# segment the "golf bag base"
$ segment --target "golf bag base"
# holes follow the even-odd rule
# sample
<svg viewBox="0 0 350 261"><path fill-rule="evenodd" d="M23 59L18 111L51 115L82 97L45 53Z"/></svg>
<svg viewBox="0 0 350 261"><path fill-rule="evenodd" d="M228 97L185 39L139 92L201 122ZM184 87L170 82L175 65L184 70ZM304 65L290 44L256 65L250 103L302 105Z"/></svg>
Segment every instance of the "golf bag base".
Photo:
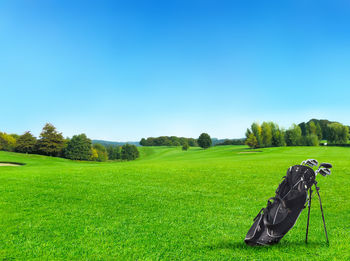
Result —
<svg viewBox="0 0 350 261"><path fill-rule="evenodd" d="M293 227L302 211L303 210L308 199L308 191L315 182L315 173L313 169L307 166L301 165L295 165L288 169L287 174L277 188L275 197L268 199L267 206L261 209L257 216L254 218L254 222L247 234L245 238L245 243L250 246L263 245L272 245L278 243L289 230Z"/></svg>

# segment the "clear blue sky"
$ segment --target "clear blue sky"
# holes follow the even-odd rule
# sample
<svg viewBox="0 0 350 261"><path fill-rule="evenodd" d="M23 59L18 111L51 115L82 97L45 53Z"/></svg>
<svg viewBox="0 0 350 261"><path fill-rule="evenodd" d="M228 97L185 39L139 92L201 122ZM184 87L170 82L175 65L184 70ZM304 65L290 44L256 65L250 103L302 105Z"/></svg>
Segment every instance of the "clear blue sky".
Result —
<svg viewBox="0 0 350 261"><path fill-rule="evenodd" d="M9 0L0 2L0 131L18 134L30 129L37 136L45 122L52 122L66 137L84 132L91 138L123 141L138 140L142 137L166 135L198 137L201 132L208 132L212 137L225 138L243 137L246 129L253 121L275 121L284 127L313 118L326 118L350 125L350 1L296 1L207 1L203 0L165 1L21 1Z"/></svg>

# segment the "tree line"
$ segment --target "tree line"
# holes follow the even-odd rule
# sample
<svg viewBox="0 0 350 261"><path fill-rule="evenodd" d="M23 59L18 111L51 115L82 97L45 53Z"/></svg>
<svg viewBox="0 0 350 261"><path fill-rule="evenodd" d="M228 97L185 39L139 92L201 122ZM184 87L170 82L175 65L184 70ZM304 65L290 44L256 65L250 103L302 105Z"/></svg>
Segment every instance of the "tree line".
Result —
<svg viewBox="0 0 350 261"><path fill-rule="evenodd" d="M179 137L173 136L162 136L158 137L154 137L142 138L140 142L140 145L145 146L182 146L186 144L187 144L191 147L198 147L199 145L196 139L192 138Z"/></svg>
<svg viewBox="0 0 350 261"><path fill-rule="evenodd" d="M140 145L145 146L182 146L183 151L184 150L188 150L190 146L191 147L201 147L205 149L211 147L212 145L212 140L210 136L206 133L202 133L199 137L198 139L181 137L171 136L150 137L146 138L142 138L140 142Z"/></svg>
<svg viewBox="0 0 350 261"><path fill-rule="evenodd" d="M307 123L303 122L297 125L293 124L289 129L285 130L281 128L274 122L263 122L261 125L255 122L246 130L246 139L245 144L253 148L288 146L318 146L321 140L323 139L327 140L327 143L340 145L348 143L349 137L349 127L337 122L332 122L325 120L311 120Z"/></svg>
<svg viewBox="0 0 350 261"><path fill-rule="evenodd" d="M220 142L215 144L214 146L230 145L243 145L245 144L245 140L247 139L243 138L240 138L242 139L226 139Z"/></svg>
<svg viewBox="0 0 350 261"><path fill-rule="evenodd" d="M21 135L3 133L5 132L0 132L0 150L17 152L21 153L38 154L50 156L61 157L74 160L100 161L115 160L133 160L139 157L139 151L135 145L127 144L120 146L105 146L101 144L92 144L92 141L84 134L74 135L71 139L63 137L62 133L58 132L52 124L47 123L43 128L38 140L30 131L28 131Z"/></svg>

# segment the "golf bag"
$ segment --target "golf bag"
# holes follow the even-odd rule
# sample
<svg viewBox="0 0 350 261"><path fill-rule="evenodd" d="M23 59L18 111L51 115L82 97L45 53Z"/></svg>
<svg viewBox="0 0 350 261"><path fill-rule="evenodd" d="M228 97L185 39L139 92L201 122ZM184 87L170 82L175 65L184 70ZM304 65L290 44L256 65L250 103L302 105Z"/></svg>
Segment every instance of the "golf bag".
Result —
<svg viewBox="0 0 350 261"><path fill-rule="evenodd" d="M311 186L317 182L315 180L316 176L314 171L311 167L303 165L295 165L288 169L287 174L277 188L275 196L268 199L267 206L261 209L257 216L254 218L254 222L247 234L245 238L245 243L252 246L259 245L270 245L278 243L289 230L293 227L302 211L305 207L306 202L312 198L308 199L308 189L311 197Z"/></svg>

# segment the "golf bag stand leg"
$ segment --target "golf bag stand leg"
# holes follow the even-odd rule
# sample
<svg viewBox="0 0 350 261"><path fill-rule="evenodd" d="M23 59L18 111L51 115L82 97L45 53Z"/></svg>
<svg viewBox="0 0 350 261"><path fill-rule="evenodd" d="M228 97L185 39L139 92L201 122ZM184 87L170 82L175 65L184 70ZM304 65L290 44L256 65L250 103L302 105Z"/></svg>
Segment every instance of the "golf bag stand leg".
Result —
<svg viewBox="0 0 350 261"><path fill-rule="evenodd" d="M306 236L305 242L306 244L308 239L309 223L310 216L311 206L312 190L310 187L309 192L308 207L308 216L307 221Z"/></svg>
<svg viewBox="0 0 350 261"><path fill-rule="evenodd" d="M326 236L327 243L329 243L327 232L325 221L323 210L322 204L321 202L321 198L319 192L319 186L318 188L316 183L315 185L317 194L319 199L321 212L322 214L323 223L325 232L325 236Z"/></svg>

